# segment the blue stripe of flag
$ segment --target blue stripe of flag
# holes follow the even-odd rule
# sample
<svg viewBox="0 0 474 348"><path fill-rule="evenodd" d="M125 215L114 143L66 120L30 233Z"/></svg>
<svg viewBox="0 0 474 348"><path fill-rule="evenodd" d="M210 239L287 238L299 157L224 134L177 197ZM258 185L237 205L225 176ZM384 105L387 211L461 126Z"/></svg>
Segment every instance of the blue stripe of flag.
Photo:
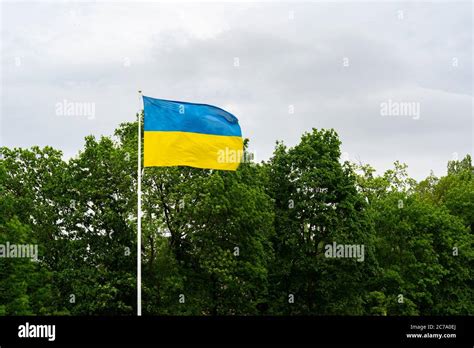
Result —
<svg viewBox="0 0 474 348"><path fill-rule="evenodd" d="M144 131L177 131L229 136L241 136L241 130L237 118L230 113L220 108L210 105L157 99L143 96L144 108L145 115L144 122Z"/></svg>

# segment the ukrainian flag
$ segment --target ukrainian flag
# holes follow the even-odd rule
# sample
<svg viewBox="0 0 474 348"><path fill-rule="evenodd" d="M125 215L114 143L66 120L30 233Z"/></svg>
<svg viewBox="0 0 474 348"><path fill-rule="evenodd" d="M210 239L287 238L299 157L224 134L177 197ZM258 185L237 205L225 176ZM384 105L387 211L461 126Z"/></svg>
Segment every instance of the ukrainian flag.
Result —
<svg viewBox="0 0 474 348"><path fill-rule="evenodd" d="M243 141L238 120L235 116L222 109L211 105L182 102L150 98L143 95L144 111L144 167L159 166L187 166L199 168L226 170L236 170L243 155Z"/></svg>

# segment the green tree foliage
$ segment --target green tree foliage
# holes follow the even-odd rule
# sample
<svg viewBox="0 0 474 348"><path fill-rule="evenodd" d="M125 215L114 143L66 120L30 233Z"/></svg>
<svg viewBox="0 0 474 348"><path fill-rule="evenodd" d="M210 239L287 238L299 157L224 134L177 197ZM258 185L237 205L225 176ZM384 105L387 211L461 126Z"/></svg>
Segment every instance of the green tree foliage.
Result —
<svg viewBox="0 0 474 348"><path fill-rule="evenodd" d="M368 212L375 228L376 248L376 256L379 268L378 276L370 281L371 291L377 293L377 305L387 315L422 315L467 314L473 312L472 271L472 237L462 215L456 215L438 196L443 184L457 179L450 176L457 175L448 170L448 176L439 180L431 176L418 184L407 176L406 166L396 162L394 170L390 170L380 177L375 177L373 169L368 166L359 166L359 174L358 181L359 189L369 200Z"/></svg>
<svg viewBox="0 0 474 348"><path fill-rule="evenodd" d="M369 265L376 263L372 255L371 227L368 222L365 212L365 203L362 196L356 191L355 176L348 164L341 165L339 161L340 153L340 142L334 130L319 130L313 129L312 133L304 134L299 144L288 150L282 143L278 144L274 155L268 167L270 174L269 190L275 201L276 233L273 243L276 254L272 275L274 284L272 295L273 313L296 314L363 314L363 296L365 279L373 271ZM332 259L325 256L325 246L334 242L338 244L350 244L365 245L365 262L358 262L355 258ZM294 295L294 305L290 300L290 295Z"/></svg>
<svg viewBox="0 0 474 348"><path fill-rule="evenodd" d="M60 228L57 223L60 207L57 199L62 196L63 185L62 178L66 165L61 159L61 153L49 147L42 149L34 146L31 150L2 148L0 166L0 244L38 244L38 254L49 256L39 257L37 261L32 261L28 258L6 258L0 259L0 313L11 315L60 314L67 313L61 299L59 290L55 283L54 271L50 257L58 252L58 245L55 237L59 235Z"/></svg>
<svg viewBox="0 0 474 348"><path fill-rule="evenodd" d="M449 162L447 175L438 179L433 175L418 183L407 175L406 166L396 161L394 168L378 176L370 166L340 161L340 141L335 130L311 130L292 149L278 142L271 160L260 163L242 163L236 172L205 170L183 167L145 168L142 180L142 249L143 313L158 315L436 315L473 313L473 267L472 232L474 221L474 178L471 157ZM136 310L137 145L137 122L120 124L113 137L87 137L83 148L76 157L64 161L61 152L50 148L0 148L0 244L38 244L38 259L0 258L0 315L133 315ZM363 261L353 257L338 258L328 257L326 247L331 244L364 246Z"/></svg>

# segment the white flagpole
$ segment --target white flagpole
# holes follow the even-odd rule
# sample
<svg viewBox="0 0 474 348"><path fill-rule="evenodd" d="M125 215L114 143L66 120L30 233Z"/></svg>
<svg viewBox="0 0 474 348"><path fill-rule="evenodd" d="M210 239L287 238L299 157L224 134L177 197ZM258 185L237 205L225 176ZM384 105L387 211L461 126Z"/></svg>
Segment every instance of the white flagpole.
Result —
<svg viewBox="0 0 474 348"><path fill-rule="evenodd" d="M137 316L142 316L141 283L141 219L142 215L141 206L141 113L140 111L138 119L138 172L137 195L138 199L137 200ZM138 90L141 101L142 99L142 92Z"/></svg>

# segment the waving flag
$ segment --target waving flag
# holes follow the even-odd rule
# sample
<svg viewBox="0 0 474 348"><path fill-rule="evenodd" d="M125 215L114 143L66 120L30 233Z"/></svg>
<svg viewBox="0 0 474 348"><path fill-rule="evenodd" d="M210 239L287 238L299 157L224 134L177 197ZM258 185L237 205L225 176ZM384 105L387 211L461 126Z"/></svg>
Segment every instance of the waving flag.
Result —
<svg viewBox="0 0 474 348"><path fill-rule="evenodd" d="M182 102L158 99L143 96L144 108L144 167L157 166L187 166L199 168L226 170L236 170L243 155L243 141L238 120L235 116L222 109L211 105Z"/></svg>

